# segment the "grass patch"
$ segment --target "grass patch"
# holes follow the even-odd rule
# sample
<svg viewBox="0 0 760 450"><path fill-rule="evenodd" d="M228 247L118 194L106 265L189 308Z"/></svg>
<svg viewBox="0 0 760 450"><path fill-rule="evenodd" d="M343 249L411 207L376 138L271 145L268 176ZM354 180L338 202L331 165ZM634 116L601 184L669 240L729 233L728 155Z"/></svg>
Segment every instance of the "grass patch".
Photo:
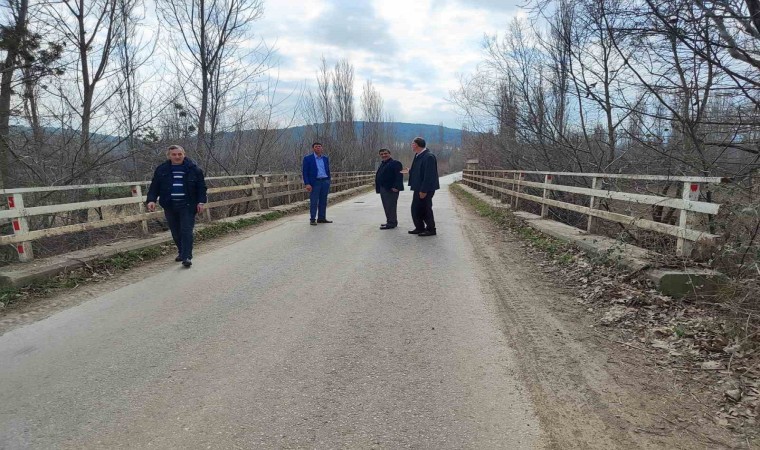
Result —
<svg viewBox="0 0 760 450"><path fill-rule="evenodd" d="M278 219L285 216L287 214L277 211L273 211L255 217L240 219L233 222L224 222L214 223L197 231L195 235L197 241L203 241L211 239L239 230L266 222Z"/></svg>
<svg viewBox="0 0 760 450"><path fill-rule="evenodd" d="M526 241L533 247L547 254L559 264L568 265L573 263L577 249L570 244L552 238L538 231L527 225L520 219L506 209L496 208L478 198L465 190L458 184L452 184L449 189L453 194L475 210L477 214L493 221L503 228L507 228L513 231L522 239Z"/></svg>

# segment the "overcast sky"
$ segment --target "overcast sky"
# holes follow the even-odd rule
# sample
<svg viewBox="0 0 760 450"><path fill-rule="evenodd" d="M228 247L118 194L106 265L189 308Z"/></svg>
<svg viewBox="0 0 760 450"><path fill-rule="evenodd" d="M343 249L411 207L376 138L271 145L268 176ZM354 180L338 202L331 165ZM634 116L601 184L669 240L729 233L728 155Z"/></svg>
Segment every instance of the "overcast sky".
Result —
<svg viewBox="0 0 760 450"><path fill-rule="evenodd" d="M450 91L459 87L459 75L470 73L483 56L482 45L484 35L501 32L512 19L521 13L516 0L265 0L265 17L254 25L259 37L275 47L280 91L292 91L303 85L314 86L322 55L331 66L342 57L354 64L356 81L354 86L357 111L362 87L366 80L371 80L384 99L386 113L390 113L395 121L436 124L459 128L461 121L454 107L446 101Z"/></svg>

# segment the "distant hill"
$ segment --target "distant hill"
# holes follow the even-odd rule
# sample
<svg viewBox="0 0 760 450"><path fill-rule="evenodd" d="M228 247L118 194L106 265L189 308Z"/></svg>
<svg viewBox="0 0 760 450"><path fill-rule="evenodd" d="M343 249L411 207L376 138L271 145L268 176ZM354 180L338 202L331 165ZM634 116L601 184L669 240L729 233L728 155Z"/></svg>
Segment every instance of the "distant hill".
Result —
<svg viewBox="0 0 760 450"><path fill-rule="evenodd" d="M441 128L443 131L443 144L455 147L460 147L462 142L462 130L435 125L413 123L393 122L385 122L382 124L393 127L397 141L409 141L418 136L424 137L431 148L439 145ZM306 130L306 126L289 127L287 130L294 138L298 139L302 138ZM360 135L364 125L364 121L359 121L355 123L357 135Z"/></svg>

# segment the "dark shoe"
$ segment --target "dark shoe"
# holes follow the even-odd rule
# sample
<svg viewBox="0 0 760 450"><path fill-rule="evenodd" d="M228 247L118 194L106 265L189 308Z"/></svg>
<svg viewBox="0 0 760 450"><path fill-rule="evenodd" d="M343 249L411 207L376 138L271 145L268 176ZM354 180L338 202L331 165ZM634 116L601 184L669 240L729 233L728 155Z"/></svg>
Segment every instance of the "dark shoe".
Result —
<svg viewBox="0 0 760 450"><path fill-rule="evenodd" d="M436 235L436 231L431 231L427 230L418 234L418 236L434 236Z"/></svg>
<svg viewBox="0 0 760 450"><path fill-rule="evenodd" d="M420 234L424 232L426 230L421 230L416 229L408 231L409 234Z"/></svg>
<svg viewBox="0 0 760 450"><path fill-rule="evenodd" d="M177 256L176 258L175 256L175 261L178 262L184 261L183 260L181 256Z"/></svg>
<svg viewBox="0 0 760 450"><path fill-rule="evenodd" d="M318 218L317 223L332 223L334 222L326 219L319 219Z"/></svg>
<svg viewBox="0 0 760 450"><path fill-rule="evenodd" d="M182 261L182 265L187 268L189 268L192 264L192 263L189 259L185 259L187 260Z"/></svg>
<svg viewBox="0 0 760 450"><path fill-rule="evenodd" d="M316 226L317 224L316 220L312 219L310 219L310 225Z"/></svg>
<svg viewBox="0 0 760 450"><path fill-rule="evenodd" d="M397 227L395 226L391 226L383 225L379 228L382 230L384 230L393 229Z"/></svg>

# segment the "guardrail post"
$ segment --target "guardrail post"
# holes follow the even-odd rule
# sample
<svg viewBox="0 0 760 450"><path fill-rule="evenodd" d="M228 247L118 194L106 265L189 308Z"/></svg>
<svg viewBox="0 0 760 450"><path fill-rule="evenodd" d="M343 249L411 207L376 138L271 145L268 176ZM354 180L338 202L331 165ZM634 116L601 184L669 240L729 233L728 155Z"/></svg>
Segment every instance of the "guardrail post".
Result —
<svg viewBox="0 0 760 450"><path fill-rule="evenodd" d="M211 208L207 206L209 205L204 205L204 208L203 213L206 220L210 222L212 219L211 212Z"/></svg>
<svg viewBox="0 0 760 450"><path fill-rule="evenodd" d="M549 209L547 204L542 204L541 211L541 216L542 218L546 218L548 217L548 213ZM551 184L552 182L552 175L547 174L545 177L544 184ZM543 191L543 196L542 194L543 199L547 199L550 191L546 188L544 188Z"/></svg>
<svg viewBox="0 0 760 450"><path fill-rule="evenodd" d="M262 201L264 193L263 186L263 176L259 175L253 177L256 181L255 192L258 198L256 199L257 205L257 210L259 211L263 210Z"/></svg>
<svg viewBox="0 0 760 450"><path fill-rule="evenodd" d="M262 175L263 179L263 181L261 187L262 196L264 197L266 207L264 208L269 209L270 207L270 201L268 195L270 192L270 188L264 185L271 183L270 182L270 176L268 175Z"/></svg>
<svg viewBox="0 0 760 450"><path fill-rule="evenodd" d="M16 249L19 257L19 261L24 262L28 262L33 260L33 254L32 243L29 241L16 243ZM22 215L22 216L12 219L12 227L15 235L22 235L29 232L28 219ZM17 210L23 214L24 205L23 196L20 194L12 194L7 197L7 203L10 210Z"/></svg>
<svg viewBox="0 0 760 450"><path fill-rule="evenodd" d="M250 188L249 197L250 197L252 201L255 194L256 196L256 176L250 176L249 179ZM246 203L246 212L248 212L248 207L250 207L250 203Z"/></svg>
<svg viewBox="0 0 760 450"><path fill-rule="evenodd" d="M506 190L506 186L502 180L500 179L504 178L504 172L500 172L495 178L499 178L499 187ZM504 198L508 195L506 194L505 194L503 190L499 193L499 203L505 203Z"/></svg>
<svg viewBox="0 0 760 450"><path fill-rule="evenodd" d="M594 221L595 218L589 214L587 221L587 233L593 233ZM599 188L599 177L592 177L592 184L591 189L595 190ZM596 197L592 195L590 199L589 207L591 210L596 209Z"/></svg>
<svg viewBox="0 0 760 450"><path fill-rule="evenodd" d="M142 197L142 185L132 185L131 188L132 197ZM146 235L149 233L148 224L147 220L143 220L141 223L141 230L144 235ZM144 214L146 211L146 207L143 201L138 202L138 209L140 214Z"/></svg>
<svg viewBox="0 0 760 450"><path fill-rule="evenodd" d="M287 204L291 204L291 191L290 186L289 175L288 174L284 174L283 176L283 180L285 184L285 188L287 193Z"/></svg>
<svg viewBox="0 0 760 450"><path fill-rule="evenodd" d="M522 187L521 182L523 181L525 174L521 172L515 174L515 178L517 183L515 187L514 188L516 193L518 194L522 193ZM514 198L515 198L514 205L514 211L518 211L519 201L519 196L515 195Z"/></svg>
<svg viewBox="0 0 760 450"><path fill-rule="evenodd" d="M677 239L677 247L676 252L677 256L681 256L690 257L694 247L694 242L684 239L684 231L688 228L689 222L688 213L686 209L680 210L679 223L680 234ZM685 203L691 201L696 201L699 199L700 189L700 184L692 182L685 182L683 186L682 198Z"/></svg>

